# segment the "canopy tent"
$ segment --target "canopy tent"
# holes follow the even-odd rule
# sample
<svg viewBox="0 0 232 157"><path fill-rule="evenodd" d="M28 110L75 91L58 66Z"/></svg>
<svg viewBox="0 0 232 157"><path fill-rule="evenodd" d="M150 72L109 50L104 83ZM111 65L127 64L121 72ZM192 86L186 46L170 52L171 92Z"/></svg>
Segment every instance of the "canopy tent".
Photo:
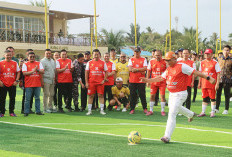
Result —
<svg viewBox="0 0 232 157"><path fill-rule="evenodd" d="M131 49L121 49L121 52L125 53L127 56L133 56L134 55L134 51ZM152 56L150 52L146 51L141 51L141 56Z"/></svg>

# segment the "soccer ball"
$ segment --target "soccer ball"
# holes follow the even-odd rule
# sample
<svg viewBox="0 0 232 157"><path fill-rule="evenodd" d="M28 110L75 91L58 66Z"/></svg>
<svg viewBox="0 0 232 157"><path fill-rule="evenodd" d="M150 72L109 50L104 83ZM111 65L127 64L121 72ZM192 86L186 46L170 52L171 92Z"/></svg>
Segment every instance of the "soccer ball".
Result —
<svg viewBox="0 0 232 157"><path fill-rule="evenodd" d="M141 134L137 131L134 131L130 132L130 133L128 137L128 139L129 143L133 144L137 144L140 143L141 139Z"/></svg>

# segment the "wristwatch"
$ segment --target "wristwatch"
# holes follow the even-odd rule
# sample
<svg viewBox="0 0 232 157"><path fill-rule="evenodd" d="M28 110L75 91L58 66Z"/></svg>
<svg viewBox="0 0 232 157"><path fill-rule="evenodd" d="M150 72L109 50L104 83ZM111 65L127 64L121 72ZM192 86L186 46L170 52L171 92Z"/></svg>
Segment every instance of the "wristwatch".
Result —
<svg viewBox="0 0 232 157"><path fill-rule="evenodd" d="M208 77L205 79L210 80L210 76L206 76Z"/></svg>

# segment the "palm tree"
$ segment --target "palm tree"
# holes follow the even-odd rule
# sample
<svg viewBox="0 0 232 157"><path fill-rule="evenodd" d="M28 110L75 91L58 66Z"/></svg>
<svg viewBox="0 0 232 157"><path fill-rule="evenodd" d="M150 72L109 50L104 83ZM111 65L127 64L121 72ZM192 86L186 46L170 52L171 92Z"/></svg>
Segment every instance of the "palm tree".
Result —
<svg viewBox="0 0 232 157"><path fill-rule="evenodd" d="M100 41L103 45L107 45L109 50L113 48L117 50L117 52L120 52L120 47L124 46L125 44L125 39L123 35L124 33L125 32L121 30L119 31L114 33L111 29L111 31L107 31L106 29L102 29L101 32L102 34L100 38L101 38Z"/></svg>
<svg viewBox="0 0 232 157"><path fill-rule="evenodd" d="M135 44L135 27L133 23L131 23L130 26L130 32L127 33L128 37L127 38L129 41L130 42L134 44ZM140 37L141 36L140 29L140 25L137 24L136 26L137 30L136 28L137 34L137 43L139 43Z"/></svg>
<svg viewBox="0 0 232 157"><path fill-rule="evenodd" d="M44 0L31 0L29 1L30 5L40 7L45 7L45 3ZM50 7L52 2L48 5L48 9Z"/></svg>

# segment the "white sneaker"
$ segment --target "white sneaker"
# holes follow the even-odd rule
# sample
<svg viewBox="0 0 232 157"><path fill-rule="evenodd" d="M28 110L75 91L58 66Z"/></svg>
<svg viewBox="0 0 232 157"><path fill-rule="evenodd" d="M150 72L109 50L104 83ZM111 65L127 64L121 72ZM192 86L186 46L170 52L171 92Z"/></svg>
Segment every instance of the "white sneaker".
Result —
<svg viewBox="0 0 232 157"><path fill-rule="evenodd" d="M48 110L47 108L46 113L52 113L52 112L49 108Z"/></svg>
<svg viewBox="0 0 232 157"><path fill-rule="evenodd" d="M232 101L232 97L231 96L230 101Z"/></svg>
<svg viewBox="0 0 232 157"><path fill-rule="evenodd" d="M86 114L87 116L92 114L91 110L90 112L89 110Z"/></svg>
<svg viewBox="0 0 232 157"><path fill-rule="evenodd" d="M184 116L182 114L178 114L178 116Z"/></svg>
<svg viewBox="0 0 232 157"><path fill-rule="evenodd" d="M224 110L222 114L228 114L228 110Z"/></svg>
<svg viewBox="0 0 232 157"><path fill-rule="evenodd" d="M103 109L102 111L101 109L100 114L102 115L106 115L106 114Z"/></svg>
<svg viewBox="0 0 232 157"><path fill-rule="evenodd" d="M121 109L122 108L118 106L117 109L117 111L120 111Z"/></svg>
<svg viewBox="0 0 232 157"><path fill-rule="evenodd" d="M218 109L215 109L215 113L220 113Z"/></svg>
<svg viewBox="0 0 232 157"><path fill-rule="evenodd" d="M128 110L125 108L123 108L122 112L126 112Z"/></svg>

